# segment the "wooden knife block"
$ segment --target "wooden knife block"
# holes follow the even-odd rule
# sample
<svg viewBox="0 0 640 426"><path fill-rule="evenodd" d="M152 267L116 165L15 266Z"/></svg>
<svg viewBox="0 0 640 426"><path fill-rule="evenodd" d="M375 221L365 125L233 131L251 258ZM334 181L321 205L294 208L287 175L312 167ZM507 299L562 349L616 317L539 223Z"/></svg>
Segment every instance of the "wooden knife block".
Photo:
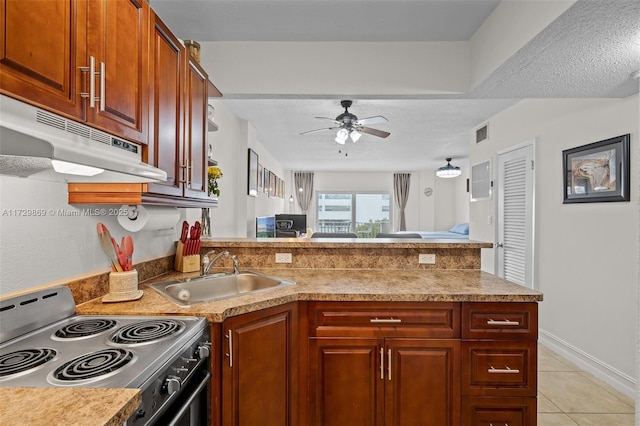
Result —
<svg viewBox="0 0 640 426"><path fill-rule="evenodd" d="M184 245L181 241L177 241L177 245L175 258L174 265L174 270L185 273L186 272L195 272L200 270L200 256L198 253L197 255L183 256Z"/></svg>

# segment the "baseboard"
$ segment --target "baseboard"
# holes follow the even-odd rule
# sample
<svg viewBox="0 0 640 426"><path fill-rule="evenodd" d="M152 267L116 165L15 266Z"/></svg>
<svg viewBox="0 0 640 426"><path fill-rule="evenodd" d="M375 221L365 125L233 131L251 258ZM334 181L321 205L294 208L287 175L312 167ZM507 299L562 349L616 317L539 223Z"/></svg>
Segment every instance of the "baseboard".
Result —
<svg viewBox="0 0 640 426"><path fill-rule="evenodd" d="M622 372L565 341L550 333L540 329L539 332L539 343L562 356L578 366L585 371L590 373L602 380L624 394L635 400L636 400L636 379Z"/></svg>

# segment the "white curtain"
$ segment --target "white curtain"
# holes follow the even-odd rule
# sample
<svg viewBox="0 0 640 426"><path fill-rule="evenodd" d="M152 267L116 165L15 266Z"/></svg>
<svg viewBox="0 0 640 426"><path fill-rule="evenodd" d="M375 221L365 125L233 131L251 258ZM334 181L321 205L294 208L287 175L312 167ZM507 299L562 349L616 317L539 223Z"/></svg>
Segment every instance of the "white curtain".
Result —
<svg viewBox="0 0 640 426"><path fill-rule="evenodd" d="M406 231L405 210L406 205L408 200L410 183L410 173L394 173L394 196L397 204L400 210L400 231Z"/></svg>
<svg viewBox="0 0 640 426"><path fill-rule="evenodd" d="M298 204L303 212L307 213L312 198L313 192L313 184L314 172L294 172L294 181L295 185L296 197Z"/></svg>

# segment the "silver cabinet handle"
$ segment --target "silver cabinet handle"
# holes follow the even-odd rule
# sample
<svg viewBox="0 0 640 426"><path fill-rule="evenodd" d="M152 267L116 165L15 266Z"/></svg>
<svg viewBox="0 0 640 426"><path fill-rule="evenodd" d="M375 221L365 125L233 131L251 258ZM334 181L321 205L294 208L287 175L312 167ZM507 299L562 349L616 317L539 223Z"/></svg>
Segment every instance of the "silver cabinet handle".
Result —
<svg viewBox="0 0 640 426"><path fill-rule="evenodd" d="M370 319L370 323L401 323L402 321L401 319L397 319L392 317L390 318L384 319L380 319L376 317L377 318L374 318Z"/></svg>
<svg viewBox="0 0 640 426"><path fill-rule="evenodd" d="M380 377L383 381L384 377L384 349L382 346L380 349L380 367L379 365L380 373Z"/></svg>
<svg viewBox="0 0 640 426"><path fill-rule="evenodd" d="M100 74L95 72L95 57L91 56L89 58L89 67L80 67L81 72L88 72L89 76L89 92L81 92L80 95L83 98L89 98L89 107L94 109L96 100L95 93L95 76Z"/></svg>
<svg viewBox="0 0 640 426"><path fill-rule="evenodd" d="M520 322L518 321L502 320L496 320L490 319L486 321L487 326L488 325L494 325L515 326L519 326Z"/></svg>
<svg viewBox="0 0 640 426"><path fill-rule="evenodd" d="M232 335L232 331L228 330L227 336L226 336L228 340L228 351L227 355L229 359L229 367L233 367L233 352Z"/></svg>
<svg viewBox="0 0 640 426"><path fill-rule="evenodd" d="M106 66L104 62L100 62L100 95L99 99L100 103L100 111L105 111L105 94L106 88L105 90L106 82Z"/></svg>
<svg viewBox="0 0 640 426"><path fill-rule="evenodd" d="M387 355L388 359L387 361L388 363L388 380L391 381L392 379L392 353L391 349L388 349Z"/></svg>
<svg viewBox="0 0 640 426"><path fill-rule="evenodd" d="M492 366L491 365L487 371L487 372L491 374L519 374L521 370L517 369L512 369L507 366L506 365L504 369L497 369Z"/></svg>

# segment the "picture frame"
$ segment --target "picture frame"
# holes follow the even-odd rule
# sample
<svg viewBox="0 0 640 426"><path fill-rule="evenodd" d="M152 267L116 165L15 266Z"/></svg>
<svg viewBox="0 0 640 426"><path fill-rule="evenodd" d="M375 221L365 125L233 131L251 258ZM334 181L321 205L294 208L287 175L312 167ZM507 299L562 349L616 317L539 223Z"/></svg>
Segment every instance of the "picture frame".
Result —
<svg viewBox="0 0 640 426"><path fill-rule="evenodd" d="M272 172L270 170L269 175L269 190L268 194L270 198L275 198L276 194L276 175Z"/></svg>
<svg viewBox="0 0 640 426"><path fill-rule="evenodd" d="M257 153L250 148L248 150L248 185L247 194L250 196L257 197L258 193L258 163L259 157Z"/></svg>
<svg viewBox="0 0 640 426"><path fill-rule="evenodd" d="M260 163L258 163L258 192L260 193L264 193L264 176L263 165Z"/></svg>
<svg viewBox="0 0 640 426"><path fill-rule="evenodd" d="M630 134L627 134L569 149L563 151L563 204L577 203L610 202L630 201Z"/></svg>

